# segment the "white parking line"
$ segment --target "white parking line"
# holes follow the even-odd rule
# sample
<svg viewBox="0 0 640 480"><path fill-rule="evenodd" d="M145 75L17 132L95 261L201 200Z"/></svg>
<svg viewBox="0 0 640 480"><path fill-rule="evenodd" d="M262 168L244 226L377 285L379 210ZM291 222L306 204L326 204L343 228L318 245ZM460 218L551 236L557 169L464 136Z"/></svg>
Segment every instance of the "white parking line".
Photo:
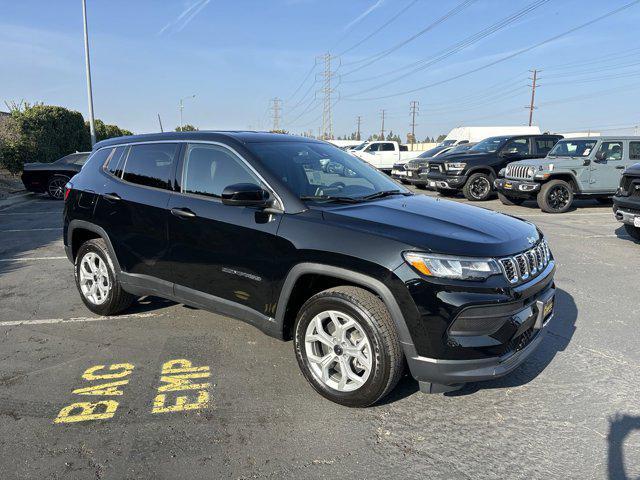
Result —
<svg viewBox="0 0 640 480"><path fill-rule="evenodd" d="M67 257L65 256L50 256L46 257L23 257L3 259L0 259L0 262L15 262L28 261L51 260L56 260L67 259Z"/></svg>
<svg viewBox="0 0 640 480"><path fill-rule="evenodd" d="M90 322L95 322L109 320L123 320L135 318L142 318L157 317L163 315L160 313L151 313L130 314L128 315L93 317L75 317L66 319L62 318L37 319L31 320L6 321L0 322L0 326L9 326L29 325L50 324L67 323Z"/></svg>
<svg viewBox="0 0 640 480"><path fill-rule="evenodd" d="M22 229L16 229L0 230L0 233L12 233L20 232L41 231L50 231L61 230L64 228L62 227L56 227L54 228L44 228Z"/></svg>
<svg viewBox="0 0 640 480"><path fill-rule="evenodd" d="M28 215L35 215L48 214L52 214L61 215L63 211L59 210L61 211L48 211L26 212L15 212L5 213L0 211L0 216L7 216Z"/></svg>

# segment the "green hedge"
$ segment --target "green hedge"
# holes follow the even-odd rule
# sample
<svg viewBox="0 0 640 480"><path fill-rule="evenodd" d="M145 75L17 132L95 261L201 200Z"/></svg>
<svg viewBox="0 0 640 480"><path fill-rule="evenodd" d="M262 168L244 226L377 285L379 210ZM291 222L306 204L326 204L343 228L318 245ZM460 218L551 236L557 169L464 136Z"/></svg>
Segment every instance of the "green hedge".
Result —
<svg viewBox="0 0 640 480"><path fill-rule="evenodd" d="M91 150L89 128L81 113L69 110L63 107L38 104L34 105L26 104L11 107L10 116L0 118L0 165L13 173L17 173L22 170L24 163L35 162L52 162L70 153L78 151L87 151ZM129 131L121 129L114 125L105 125L101 120L96 120L96 134L98 141L116 136L131 135Z"/></svg>

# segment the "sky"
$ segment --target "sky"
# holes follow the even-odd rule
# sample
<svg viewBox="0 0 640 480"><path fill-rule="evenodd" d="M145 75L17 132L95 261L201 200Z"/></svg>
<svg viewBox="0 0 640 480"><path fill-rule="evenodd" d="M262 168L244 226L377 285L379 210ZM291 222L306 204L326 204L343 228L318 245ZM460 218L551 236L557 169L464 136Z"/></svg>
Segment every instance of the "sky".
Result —
<svg viewBox="0 0 640 480"><path fill-rule="evenodd" d="M544 132L599 131L604 134L640 134L640 39L636 33L640 18L640 0L621 12L592 21L631 2L631 0L144 0L87 0L95 117L138 133L159 132L158 114L166 130L179 126L179 99L184 98L183 120L202 129L269 129L273 126L271 98L282 98L281 127L293 133L317 132L322 122L324 64L318 57L330 52L334 135L354 133L360 115L363 137L381 130L381 111L385 109L385 129L405 138L410 129L410 101L419 101L416 131L418 139L445 133L457 126L527 124L531 89L530 70L539 69L534 121ZM61 105L88 115L81 0L0 0L0 110L5 110L4 102L23 101Z"/></svg>

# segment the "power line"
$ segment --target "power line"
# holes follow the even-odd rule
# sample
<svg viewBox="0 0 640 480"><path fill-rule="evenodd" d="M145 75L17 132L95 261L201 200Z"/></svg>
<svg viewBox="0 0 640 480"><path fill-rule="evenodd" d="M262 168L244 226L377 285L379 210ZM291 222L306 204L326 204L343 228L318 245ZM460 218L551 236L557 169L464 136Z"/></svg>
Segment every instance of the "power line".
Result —
<svg viewBox="0 0 640 480"><path fill-rule="evenodd" d="M381 59L426 33L462 11L478 0L464 0L464 1L431 23L420 31L401 42L387 49L360 60L354 61L349 63L345 63L345 66L358 64L366 62L365 64L355 69L344 74L346 76L351 74Z"/></svg>
<svg viewBox="0 0 640 480"><path fill-rule="evenodd" d="M396 82L427 68L448 58L470 46L507 27L550 0L537 0L524 8L510 15L474 34L444 49L433 57L414 62L403 67L368 78L367 80L384 77L390 74L397 74L395 77L351 95L346 98L376 90ZM398 74L399 71L407 70L410 69L410 71Z"/></svg>
<svg viewBox="0 0 640 480"><path fill-rule="evenodd" d="M516 57L564 37L625 10L639 3L640 0L635 0L620 7L610 11L591 20L525 48L524 48L483 65L466 71L448 78L415 88L390 94L375 97L359 98L353 98L353 96L344 97L355 101L378 100L415 93L430 88L444 84L486 69Z"/></svg>

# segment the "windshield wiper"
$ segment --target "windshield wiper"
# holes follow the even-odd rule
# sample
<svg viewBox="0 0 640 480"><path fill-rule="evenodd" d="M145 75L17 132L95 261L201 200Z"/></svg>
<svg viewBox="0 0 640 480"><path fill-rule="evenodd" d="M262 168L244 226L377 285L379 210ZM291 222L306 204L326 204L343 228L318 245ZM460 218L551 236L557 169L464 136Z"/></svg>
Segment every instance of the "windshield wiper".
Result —
<svg viewBox="0 0 640 480"><path fill-rule="evenodd" d="M319 195L317 196L301 196L299 200L308 201L321 201L343 203L357 203L361 201L361 199L352 197L342 196Z"/></svg>
<svg viewBox="0 0 640 480"><path fill-rule="evenodd" d="M412 195L412 193L408 192L403 192L399 190L388 190L384 191L381 191L377 192L361 197L364 200L370 200L374 199L381 198L393 195L401 195L405 196Z"/></svg>

